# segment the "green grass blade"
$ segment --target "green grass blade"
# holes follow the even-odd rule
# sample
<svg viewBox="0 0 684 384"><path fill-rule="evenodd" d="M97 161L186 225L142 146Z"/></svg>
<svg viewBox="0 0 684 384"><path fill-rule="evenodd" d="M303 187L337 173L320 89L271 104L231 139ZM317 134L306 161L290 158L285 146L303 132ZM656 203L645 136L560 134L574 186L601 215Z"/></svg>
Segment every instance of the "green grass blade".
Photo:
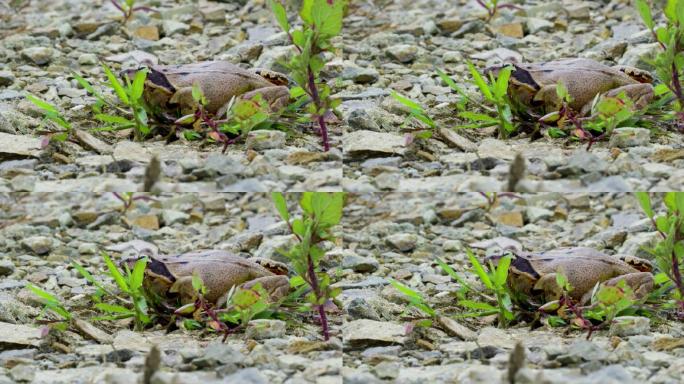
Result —
<svg viewBox="0 0 684 384"><path fill-rule="evenodd" d="M106 64L102 64L104 70L109 81L110 85L117 95L122 102L127 105L130 105L130 102L126 92L120 81Z"/></svg>
<svg viewBox="0 0 684 384"><path fill-rule="evenodd" d="M489 289L495 289L489 276L475 256L470 249L466 249L467 255L472 265L474 270L484 285Z"/></svg>
<svg viewBox="0 0 684 384"><path fill-rule="evenodd" d="M474 82L477 87L478 87L485 98L490 101L494 101L492 93L488 85L472 63L472 62L468 61L468 67Z"/></svg>
<svg viewBox="0 0 684 384"><path fill-rule="evenodd" d="M144 277L144 273L146 268L147 262L147 258L141 258L135 262L133 270L131 276L130 281L130 285L131 291L136 291L142 287Z"/></svg>
<svg viewBox="0 0 684 384"><path fill-rule="evenodd" d="M123 292L130 293L130 290L125 278L117 267L112 261L109 256L106 252L102 251L101 254L109 270L111 276L119 287Z"/></svg>
<svg viewBox="0 0 684 384"><path fill-rule="evenodd" d="M138 70L135 75L132 86L131 93L131 100L134 102L138 102L143 94L144 89L144 85L147 75L147 68L143 68L145 69Z"/></svg>
<svg viewBox="0 0 684 384"><path fill-rule="evenodd" d="M49 112L59 115L59 111L56 108L56 107L49 103L31 94L26 94L26 98L34 104L43 110Z"/></svg>

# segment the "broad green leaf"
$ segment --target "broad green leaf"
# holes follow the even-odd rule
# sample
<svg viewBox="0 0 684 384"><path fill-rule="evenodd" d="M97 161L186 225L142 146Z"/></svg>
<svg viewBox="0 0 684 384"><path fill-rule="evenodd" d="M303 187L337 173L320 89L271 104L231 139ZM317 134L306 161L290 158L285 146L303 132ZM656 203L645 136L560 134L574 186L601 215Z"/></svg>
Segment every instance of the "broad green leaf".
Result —
<svg viewBox="0 0 684 384"><path fill-rule="evenodd" d="M290 26L287 15L286 11L280 0L269 0L269 2L271 9L274 14L277 21L281 28L286 32L290 31Z"/></svg>
<svg viewBox="0 0 684 384"><path fill-rule="evenodd" d="M667 192L664 197L663 199L663 203L665 204L669 211L674 212L676 209L676 199L675 192Z"/></svg>
<svg viewBox="0 0 684 384"><path fill-rule="evenodd" d="M289 222L290 218L289 213L287 206L286 200L281 192L272 192L271 196L275 206L280 216L284 221Z"/></svg>
<svg viewBox="0 0 684 384"><path fill-rule="evenodd" d="M644 0L635 0L635 4L638 11L644 23L648 29L653 29L655 25L652 16L650 8L648 3Z"/></svg>
<svg viewBox="0 0 684 384"><path fill-rule="evenodd" d="M313 192L304 192L301 199L300 200L300 205L303 210L307 213L311 215L315 214L312 204L312 202Z"/></svg>
<svg viewBox="0 0 684 384"><path fill-rule="evenodd" d="M501 69L498 74L495 84L494 89L494 95L497 99L501 99L507 94L508 88L509 79L512 71L512 67L508 66Z"/></svg>
<svg viewBox="0 0 684 384"><path fill-rule="evenodd" d="M300 276L294 276L288 280L291 287L298 287L306 284L305 280Z"/></svg>
<svg viewBox="0 0 684 384"><path fill-rule="evenodd" d="M312 9L312 17L315 27L323 40L336 36L339 34L342 28L342 23L345 0L314 0L314 5Z"/></svg>
<svg viewBox="0 0 684 384"><path fill-rule="evenodd" d="M101 254L105 262L105 263L109 270L110 276L114 279L116 283L123 292L130 293L129 287L124 277L121 273L116 265L112 261L109 256L106 252L102 251Z"/></svg>
<svg viewBox="0 0 684 384"><path fill-rule="evenodd" d="M111 70L106 64L102 64L104 70L109 81L110 85L117 95L122 102L126 105L130 105L129 99L121 83Z"/></svg>
<svg viewBox="0 0 684 384"><path fill-rule="evenodd" d="M507 278L510 264L513 258L509 255L505 255L500 259L496 268L495 275L494 275L496 280L495 285L498 287L505 286Z"/></svg>
<svg viewBox="0 0 684 384"><path fill-rule="evenodd" d="M147 75L147 68L143 68L145 69L138 70L135 75L132 85L131 92L131 98L134 102L138 102L142 96L144 89L144 85Z"/></svg>
<svg viewBox="0 0 684 384"><path fill-rule="evenodd" d="M320 224L325 224L329 226L337 225L341 221L343 206L343 193L339 192L325 193L327 192L314 192L312 199L312 205L317 216Z"/></svg>
<svg viewBox="0 0 684 384"><path fill-rule="evenodd" d="M132 291L136 291L143 286L142 285L144 277L144 274L146 267L148 259L145 257L136 261L130 278L130 287Z"/></svg>
<svg viewBox="0 0 684 384"><path fill-rule="evenodd" d="M313 19L312 12L315 0L303 0L302 2L302 6L300 10L300 16L302 20L309 24L313 24Z"/></svg>
<svg viewBox="0 0 684 384"><path fill-rule="evenodd" d="M51 136L51 140L62 142L66 141L68 137L68 132L61 132L63 133L58 133L54 134Z"/></svg>
<svg viewBox="0 0 684 384"><path fill-rule="evenodd" d="M653 218L654 214L652 210L649 194L646 192L635 192L635 196L644 212L649 218Z"/></svg>

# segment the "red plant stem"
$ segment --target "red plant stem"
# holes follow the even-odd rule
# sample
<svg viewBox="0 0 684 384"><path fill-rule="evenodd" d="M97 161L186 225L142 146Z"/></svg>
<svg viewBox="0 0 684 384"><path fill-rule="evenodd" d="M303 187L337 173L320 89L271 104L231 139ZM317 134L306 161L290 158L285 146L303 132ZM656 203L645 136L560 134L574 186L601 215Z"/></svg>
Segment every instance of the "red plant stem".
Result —
<svg viewBox="0 0 684 384"><path fill-rule="evenodd" d="M679 74L676 67L675 63L673 61L672 66L672 82L673 92L678 100L679 104L680 104L680 108L684 108L684 94L682 90L679 78Z"/></svg>
<svg viewBox="0 0 684 384"><path fill-rule="evenodd" d="M313 260L310 253L307 256L309 282L313 290L317 300L320 298L320 290L318 284L317 277L315 273L314 265ZM325 304L317 304L316 306L318 310L322 329L323 336L325 341L329 341L329 331L328 326L327 317L325 313Z"/></svg>
<svg viewBox="0 0 684 384"><path fill-rule="evenodd" d="M321 132L322 139L325 152L329 151L329 147L327 131L327 127L325 123L324 110L323 115L319 114L321 107L321 102L316 85L315 80L314 74L310 66L307 66L308 78L308 84L311 94L312 99L317 109L317 114L316 116Z"/></svg>

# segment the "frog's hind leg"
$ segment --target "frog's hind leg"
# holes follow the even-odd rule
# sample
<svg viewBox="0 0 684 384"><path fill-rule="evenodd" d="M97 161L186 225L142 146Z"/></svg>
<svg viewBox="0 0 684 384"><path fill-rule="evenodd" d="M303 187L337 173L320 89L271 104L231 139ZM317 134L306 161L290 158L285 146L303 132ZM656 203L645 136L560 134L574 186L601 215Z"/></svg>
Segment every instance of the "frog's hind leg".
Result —
<svg viewBox="0 0 684 384"><path fill-rule="evenodd" d="M631 84L612 89L604 95L608 97L617 97L622 92L634 102L634 106L638 109L643 109L651 102L654 96L654 90L651 84L638 83L640 84Z"/></svg>
<svg viewBox="0 0 684 384"><path fill-rule="evenodd" d="M289 280L287 276L281 275L275 275L271 276L265 276L251 280L242 285L242 289L249 289L259 283L269 294L271 300L276 301L286 296L289 290Z"/></svg>

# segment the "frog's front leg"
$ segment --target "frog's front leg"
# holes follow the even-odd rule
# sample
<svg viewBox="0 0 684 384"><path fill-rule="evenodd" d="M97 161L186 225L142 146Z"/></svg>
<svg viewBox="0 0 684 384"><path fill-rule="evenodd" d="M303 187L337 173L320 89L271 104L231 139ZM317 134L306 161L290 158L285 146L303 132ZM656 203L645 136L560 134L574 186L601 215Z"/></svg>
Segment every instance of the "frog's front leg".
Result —
<svg viewBox="0 0 684 384"><path fill-rule="evenodd" d="M261 94L264 101L268 103L271 109L271 111L276 112L288 105L290 97L289 89L285 86L270 86L256 89L252 91L245 93L243 96L244 99L250 99L258 94Z"/></svg>
<svg viewBox="0 0 684 384"><path fill-rule="evenodd" d="M654 96L654 90L652 84L642 83L631 84L618 87L610 90L603 95L605 97L616 97L621 93L623 93L633 101L635 109L643 109L651 102ZM592 102L586 104L582 109L582 115L586 116L590 115L593 99Z"/></svg>
<svg viewBox="0 0 684 384"><path fill-rule="evenodd" d="M557 86L554 84L552 85L546 85L540 88L535 95L533 99L533 106L540 105L543 107L543 111L545 114L561 110L560 109L562 104L556 90Z"/></svg>

